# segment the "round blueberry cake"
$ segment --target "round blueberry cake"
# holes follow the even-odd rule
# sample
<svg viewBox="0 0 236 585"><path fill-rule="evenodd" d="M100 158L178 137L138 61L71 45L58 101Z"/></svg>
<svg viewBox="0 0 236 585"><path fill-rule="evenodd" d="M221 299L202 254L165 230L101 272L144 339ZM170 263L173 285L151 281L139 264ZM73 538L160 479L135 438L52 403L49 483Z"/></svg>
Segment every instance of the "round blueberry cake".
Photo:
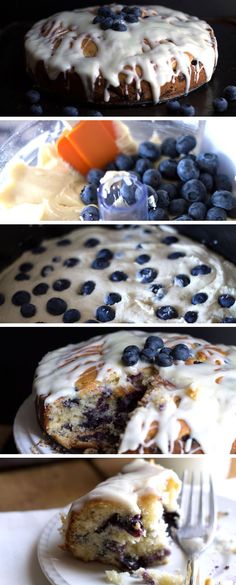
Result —
<svg viewBox="0 0 236 585"><path fill-rule="evenodd" d="M137 458L136 460L126 465L118 475L112 477L101 483L90 492L73 503L67 516L63 521L63 529L65 540L65 548L71 552L74 556L85 561L97 561L133 571L153 564L161 565L167 562L171 551L168 536L168 528L175 527L178 521L178 507L177 500L180 490L180 481L173 471Z"/></svg>
<svg viewBox="0 0 236 585"><path fill-rule="evenodd" d="M193 16L161 6L148 6L130 7L115 3L104 7L93 7L58 13L35 24L26 35L25 46L27 69L41 88L50 91L91 102L120 104L150 102L156 103L185 94L210 80L217 64L217 42L213 31L209 24Z"/></svg>
<svg viewBox="0 0 236 585"><path fill-rule="evenodd" d="M0 322L25 322L34 323L50 322L71 323L84 322L104 323L108 322L131 323L201 323L236 322L236 275L235 266L204 246L181 235L171 228L164 226L132 226L118 230L109 228L88 226L75 229L66 237L47 240L25 252L15 262L2 272L0 279Z"/></svg>
<svg viewBox="0 0 236 585"><path fill-rule="evenodd" d="M235 429L236 415L236 348L232 346L216 345L189 336L172 333L149 333L130 329L93 338L88 341L58 349L47 354L39 364L35 377L33 391L39 423L49 440L64 448L95 453L166 453L184 454L229 452L236 453Z"/></svg>

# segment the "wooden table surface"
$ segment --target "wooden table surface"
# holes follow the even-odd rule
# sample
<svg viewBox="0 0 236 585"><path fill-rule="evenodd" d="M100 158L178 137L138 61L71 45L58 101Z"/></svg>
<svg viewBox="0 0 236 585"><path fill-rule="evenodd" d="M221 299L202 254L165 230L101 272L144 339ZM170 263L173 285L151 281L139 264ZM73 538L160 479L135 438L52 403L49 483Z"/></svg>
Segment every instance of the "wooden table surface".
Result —
<svg viewBox="0 0 236 585"><path fill-rule="evenodd" d="M128 461L121 458L113 459L83 459L76 459L58 460L55 462L44 463L28 466L2 470L0 472L0 511L28 510L33 509L43 509L55 507L62 507L85 493L91 489L101 480L115 473ZM230 477L236 477L236 458L232 459L230 473Z"/></svg>

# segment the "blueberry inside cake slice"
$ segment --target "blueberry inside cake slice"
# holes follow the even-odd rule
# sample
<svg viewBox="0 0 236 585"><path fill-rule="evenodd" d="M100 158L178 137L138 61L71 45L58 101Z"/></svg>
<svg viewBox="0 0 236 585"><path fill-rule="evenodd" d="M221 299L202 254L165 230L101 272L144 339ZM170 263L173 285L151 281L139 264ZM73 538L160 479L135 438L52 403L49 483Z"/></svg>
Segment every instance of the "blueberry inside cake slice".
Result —
<svg viewBox="0 0 236 585"><path fill-rule="evenodd" d="M155 564L165 564L170 554L168 539L168 528L172 525L176 525L178 514L177 498L180 490L180 482L176 474L172 471L144 460L137 459L124 467L120 473L100 484L89 493L73 503L63 526L66 548L76 557L85 561L97 561L124 569L133 570Z"/></svg>

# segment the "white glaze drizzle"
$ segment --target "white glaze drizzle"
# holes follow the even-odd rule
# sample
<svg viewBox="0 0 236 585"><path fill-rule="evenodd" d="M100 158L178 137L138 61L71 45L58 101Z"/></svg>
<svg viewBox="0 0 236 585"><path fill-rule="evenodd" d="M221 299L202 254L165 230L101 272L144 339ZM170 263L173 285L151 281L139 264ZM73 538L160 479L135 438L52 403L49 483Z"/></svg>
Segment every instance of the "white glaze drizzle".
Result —
<svg viewBox="0 0 236 585"><path fill-rule="evenodd" d="M25 46L28 69L34 72L39 61L43 61L48 75L51 80L55 80L61 72L65 75L69 70L78 74L82 80L88 99L92 99L95 82L101 73L106 81L104 100L109 102L110 96L110 86L118 87L120 83L119 74L125 74L127 86L135 81L137 92L137 100L140 99L141 81L145 80L150 84L153 96L153 101L157 103L160 97L161 89L165 84L170 82L174 83L180 72L184 75L186 82L186 94L189 90L191 77L191 60L197 61L196 74L197 81L202 67L204 67L207 82L212 76L217 60L217 45L211 28L206 22L178 11L161 6L144 6L140 8L148 18L140 18L138 23L127 23L127 31L102 30L99 25L92 22L97 11L97 7L59 13L37 23L32 28L26 35ZM97 54L91 57L85 57L83 51L82 44L87 39L91 39L97 48ZM118 12L122 9L122 5L112 4L111 8ZM49 30L46 36L42 36L42 26ZM57 47L54 42L55 39L59 40ZM173 71L173 63L177 64Z"/></svg>
<svg viewBox="0 0 236 585"><path fill-rule="evenodd" d="M213 346L207 342L182 334L160 333L165 345L172 348L178 343L186 343L193 353L193 357L198 361L198 352L204 352L205 362L193 364L177 361L170 367L160 367L153 365L153 372L160 375L157 380L150 374L147 386L147 391L141 405L136 408L131 415L120 444L119 453L138 450L140 452L151 443L156 443L164 454L172 450L174 441L178 439L181 419L190 427L191 436L199 442L205 453L228 453L235 438L236 404L236 347L220 345ZM79 396L76 384L81 376L92 366L97 366L97 383L103 386L110 383L111 375L116 374L116 384L127 387L129 375L137 375L150 365L140 360L133 367L124 367L121 360L123 349L129 345L137 345L141 350L148 334L145 332L128 330L97 337L87 342L53 351L46 355L38 366L34 383L34 391L37 395L46 397L46 405L61 397L73 398ZM153 422L159 423L156 433L148 445L147 435ZM178 407L175 400L177 396L179 400Z"/></svg>
<svg viewBox="0 0 236 585"><path fill-rule="evenodd" d="M71 511L78 511L88 502L92 500L98 500L115 502L124 506L130 511L135 514L140 513L139 500L142 496L149 494L154 494L170 512L178 509L177 502L177 498L181 486L180 481L176 473L159 465L153 464L141 459L137 459L124 466L120 474L112 477L101 483L86 495L80 498L72 504Z"/></svg>

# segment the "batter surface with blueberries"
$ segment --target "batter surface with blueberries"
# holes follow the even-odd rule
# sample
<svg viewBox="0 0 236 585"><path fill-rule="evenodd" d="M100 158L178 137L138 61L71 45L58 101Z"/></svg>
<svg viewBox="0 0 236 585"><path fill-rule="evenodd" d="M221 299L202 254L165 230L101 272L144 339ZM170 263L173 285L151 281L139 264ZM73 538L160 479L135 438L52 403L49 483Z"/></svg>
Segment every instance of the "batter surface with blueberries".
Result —
<svg viewBox="0 0 236 585"><path fill-rule="evenodd" d="M174 229L165 226L157 227L132 226L119 230L108 228L90 226L77 228L64 238L48 240L26 252L1 274L0 283L0 322L48 322L71 323L75 322L166 323L196 323L223 322L230 323L236 321L236 277L235 266L204 246L178 234Z"/></svg>

